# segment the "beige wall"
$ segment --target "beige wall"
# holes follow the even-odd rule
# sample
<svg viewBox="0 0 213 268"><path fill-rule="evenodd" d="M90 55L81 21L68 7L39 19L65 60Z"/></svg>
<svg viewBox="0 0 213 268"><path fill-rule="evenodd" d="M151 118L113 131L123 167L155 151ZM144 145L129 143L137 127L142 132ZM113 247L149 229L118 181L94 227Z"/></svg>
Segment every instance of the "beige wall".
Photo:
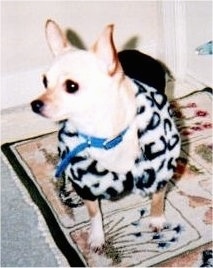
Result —
<svg viewBox="0 0 213 268"><path fill-rule="evenodd" d="M2 1L2 28L1 35L2 57L1 68L2 82L2 108L14 106L29 102L39 92L40 86L40 73L46 65L50 63L51 59L51 55L45 42L44 29L44 25L47 18L52 18L65 28L71 28L79 34L87 46L93 43L97 36L105 25L112 22L116 25L115 32L115 40L119 50L127 40L135 35L139 38L138 49L142 50L154 56L157 56L159 34L158 1Z"/></svg>
<svg viewBox="0 0 213 268"><path fill-rule="evenodd" d="M115 23L115 40L118 49L121 49L123 44L133 36L137 36L139 41L137 47L140 50L163 60L174 73L176 78L183 78L189 74L194 78L212 87L212 56L197 56L194 49L201 44L211 39L212 29L212 1L157 1L123 1L119 0L107 1L46 1L1 1L1 109L28 103L43 90L41 83L41 76L51 61L51 55L45 42L44 29L45 21L49 18L54 19L65 28L70 28L78 33L88 47L96 38L106 24L111 23ZM175 89L173 96L181 96L188 93L183 90Z"/></svg>

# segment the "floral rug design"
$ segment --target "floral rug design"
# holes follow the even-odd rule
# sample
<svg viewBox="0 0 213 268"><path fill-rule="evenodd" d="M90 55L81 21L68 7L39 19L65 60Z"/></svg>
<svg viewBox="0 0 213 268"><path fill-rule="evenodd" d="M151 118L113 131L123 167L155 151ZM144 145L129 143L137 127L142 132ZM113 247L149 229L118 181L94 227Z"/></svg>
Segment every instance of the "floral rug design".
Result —
<svg viewBox="0 0 213 268"><path fill-rule="evenodd" d="M211 247L212 229L212 205L211 192L212 186L211 182L212 172L212 91L207 88L188 95L176 100L171 103L182 139L182 148L176 173L170 185L166 200L166 216L169 223L161 233L152 233L148 226L148 219L150 207L150 199L132 194L116 201L102 201L101 205L104 221L104 228L106 236L106 246L101 254L91 252L87 244L89 225L87 211L83 203L69 185L64 188L61 182L53 179L56 164L58 160L57 153L57 133L52 133L8 144L3 144L2 149L23 184L28 190L34 203L39 207L46 221L52 235L58 247L67 259L71 266L107 267L148 266L162 266L166 267L193 266L201 267L204 259L212 255Z"/></svg>

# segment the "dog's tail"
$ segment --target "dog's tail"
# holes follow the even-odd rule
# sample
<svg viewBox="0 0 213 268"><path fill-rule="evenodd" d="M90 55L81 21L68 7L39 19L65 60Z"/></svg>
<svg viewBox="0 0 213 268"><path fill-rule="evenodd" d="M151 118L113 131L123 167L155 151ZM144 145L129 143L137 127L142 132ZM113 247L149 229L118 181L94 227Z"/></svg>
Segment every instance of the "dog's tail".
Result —
<svg viewBox="0 0 213 268"><path fill-rule="evenodd" d="M174 81L174 77L169 69L165 64L160 61L155 59L150 56L140 52L137 50L123 50L118 53L118 56L123 69L125 74L131 78L138 80L143 83L155 88L161 93L165 93L165 90L167 82Z"/></svg>

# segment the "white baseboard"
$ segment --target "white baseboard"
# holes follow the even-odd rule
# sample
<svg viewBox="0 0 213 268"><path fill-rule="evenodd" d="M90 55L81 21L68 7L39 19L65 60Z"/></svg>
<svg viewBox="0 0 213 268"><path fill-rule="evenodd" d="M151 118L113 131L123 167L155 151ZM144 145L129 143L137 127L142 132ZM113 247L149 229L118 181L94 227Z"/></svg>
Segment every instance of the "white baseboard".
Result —
<svg viewBox="0 0 213 268"><path fill-rule="evenodd" d="M169 97L170 101L172 99L176 99L191 93L198 90L201 90L206 87L207 87L211 86L209 85L204 82L197 79L193 76L191 74L187 74L183 79L178 79L175 81L173 89L172 89L170 93L167 89L167 95L171 94L173 98Z"/></svg>

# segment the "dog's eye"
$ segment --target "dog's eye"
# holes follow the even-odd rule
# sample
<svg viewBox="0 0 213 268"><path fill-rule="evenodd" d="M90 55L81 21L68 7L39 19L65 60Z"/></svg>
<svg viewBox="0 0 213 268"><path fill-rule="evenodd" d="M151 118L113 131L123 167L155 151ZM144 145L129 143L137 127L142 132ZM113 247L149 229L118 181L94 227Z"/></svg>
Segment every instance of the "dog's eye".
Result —
<svg viewBox="0 0 213 268"><path fill-rule="evenodd" d="M66 80L65 83L66 91L69 93L75 93L79 88L79 87L77 83L71 80Z"/></svg>
<svg viewBox="0 0 213 268"><path fill-rule="evenodd" d="M47 88L48 84L47 78L44 74L43 79L43 83L45 88Z"/></svg>

